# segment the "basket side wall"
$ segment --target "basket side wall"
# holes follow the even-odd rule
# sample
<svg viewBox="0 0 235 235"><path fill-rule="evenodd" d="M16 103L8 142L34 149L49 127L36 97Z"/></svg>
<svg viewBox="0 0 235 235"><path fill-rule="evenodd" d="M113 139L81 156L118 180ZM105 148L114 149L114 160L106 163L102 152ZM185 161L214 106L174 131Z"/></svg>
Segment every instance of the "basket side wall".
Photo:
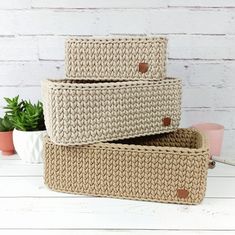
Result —
<svg viewBox="0 0 235 235"><path fill-rule="evenodd" d="M73 38L67 40L65 48L65 63L66 77L74 79L84 77L94 79L99 79L103 78L108 80L114 78L120 78L129 80L134 79L148 78L153 79L162 79L166 77L166 54L167 40L163 38L132 38L112 39L88 39L84 40ZM143 73L139 71L139 63L148 63L148 70Z"/></svg>
<svg viewBox="0 0 235 235"><path fill-rule="evenodd" d="M179 152L170 153L159 151L116 149L109 147L99 147L92 146L86 147L58 146L47 140L44 147L45 155L45 183L53 190L72 193L133 199L191 204L196 204L202 201L205 193L208 162L208 152L203 152L195 154L183 154ZM178 190L188 190L189 193L187 198L179 198Z"/></svg>
<svg viewBox="0 0 235 235"><path fill-rule="evenodd" d="M107 88L96 88L77 89L67 88L56 88L48 87L50 96L49 100L45 101L48 109L45 116L47 125L48 132L53 142L61 144L74 144L93 143L101 141L106 141L160 133L169 132L177 129L179 125L181 110L180 106L181 102L181 85L179 81L177 82L171 82L158 85L157 84L151 85L113 87ZM165 127L162 120L166 117L171 117L171 124Z"/></svg>

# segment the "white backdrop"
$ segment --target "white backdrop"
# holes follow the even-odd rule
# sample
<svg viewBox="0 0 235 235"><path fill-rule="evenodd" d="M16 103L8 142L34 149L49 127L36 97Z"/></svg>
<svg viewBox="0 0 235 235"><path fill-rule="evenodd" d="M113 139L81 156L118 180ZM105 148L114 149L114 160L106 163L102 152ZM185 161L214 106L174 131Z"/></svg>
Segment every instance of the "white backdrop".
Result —
<svg viewBox="0 0 235 235"><path fill-rule="evenodd" d="M40 99L40 81L47 78L59 78L64 76L64 40L67 36L76 35L131 35L135 34L158 35L166 35L169 39L168 58L168 75L181 78L184 82L184 88L182 110L182 126L188 126L195 122L206 121L218 122L225 125L226 131L225 136L224 153L235 153L235 0L112 0L9 0L0 2L0 108L4 104L3 97L10 97L18 94L23 98L35 100Z"/></svg>

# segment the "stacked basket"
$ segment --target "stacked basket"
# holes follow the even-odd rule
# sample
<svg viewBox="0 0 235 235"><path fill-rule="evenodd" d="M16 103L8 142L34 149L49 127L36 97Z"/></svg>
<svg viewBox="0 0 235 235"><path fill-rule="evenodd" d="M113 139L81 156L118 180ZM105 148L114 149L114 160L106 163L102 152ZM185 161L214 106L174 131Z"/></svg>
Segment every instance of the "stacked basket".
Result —
<svg viewBox="0 0 235 235"><path fill-rule="evenodd" d="M201 133L192 129L178 129L180 120L181 88L180 80L172 78L166 78L166 51L167 39L157 37L135 37L131 38L77 38L69 39L66 43L66 80L48 80L43 83L43 96L45 119L48 135L44 141L45 183L53 190L65 192L122 198L191 204L199 203L203 198L205 193L209 155L206 141Z"/></svg>

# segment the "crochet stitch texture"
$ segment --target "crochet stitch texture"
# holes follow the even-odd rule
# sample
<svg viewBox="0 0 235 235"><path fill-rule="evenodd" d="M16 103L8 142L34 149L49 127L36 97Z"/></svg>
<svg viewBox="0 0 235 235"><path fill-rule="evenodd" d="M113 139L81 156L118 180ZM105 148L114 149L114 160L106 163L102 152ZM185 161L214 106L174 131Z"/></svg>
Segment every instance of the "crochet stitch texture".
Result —
<svg viewBox="0 0 235 235"><path fill-rule="evenodd" d="M51 139L54 143L66 145L79 145L127 138L154 134L168 132L176 130L179 125L181 110L181 81L177 79L166 79L158 81L121 81L97 82L73 80L48 80L43 82L43 96L45 111L45 121L48 133ZM169 125L164 125L163 119L168 117L172 120Z"/></svg>
<svg viewBox="0 0 235 235"><path fill-rule="evenodd" d="M202 201L205 193L209 155L207 142L201 133L193 129L180 129L175 132L147 137L140 137L132 139L107 143L103 143L81 146L64 146L53 144L47 136L44 141L45 180L45 184L53 190L71 193L132 199L189 204L196 204ZM187 192L188 196L183 199L179 193L180 191Z"/></svg>
<svg viewBox="0 0 235 235"><path fill-rule="evenodd" d="M71 38L66 41L65 52L66 57L65 62L66 77L76 79L84 78L94 80L98 80L102 79L106 80L119 79L133 80L138 79L164 79L166 76L166 55L167 39L162 37L134 37L112 38L83 38L85 37L80 38ZM148 68L146 72L141 72L139 66L144 63L147 64Z"/></svg>

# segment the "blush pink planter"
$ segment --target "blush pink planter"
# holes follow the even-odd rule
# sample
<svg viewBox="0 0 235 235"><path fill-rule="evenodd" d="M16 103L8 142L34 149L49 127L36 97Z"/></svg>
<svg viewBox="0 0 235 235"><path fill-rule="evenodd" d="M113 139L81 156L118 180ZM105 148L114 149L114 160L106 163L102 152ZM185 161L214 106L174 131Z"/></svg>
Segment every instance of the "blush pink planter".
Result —
<svg viewBox="0 0 235 235"><path fill-rule="evenodd" d="M13 155L15 152L13 142L12 131L8 131L6 132L0 132L0 150L2 151L2 155Z"/></svg>
<svg viewBox="0 0 235 235"><path fill-rule="evenodd" d="M210 154L212 156L219 156L221 153L222 146L224 133L224 126L214 123L200 123L192 126L193 127L203 132L207 136L209 144Z"/></svg>

